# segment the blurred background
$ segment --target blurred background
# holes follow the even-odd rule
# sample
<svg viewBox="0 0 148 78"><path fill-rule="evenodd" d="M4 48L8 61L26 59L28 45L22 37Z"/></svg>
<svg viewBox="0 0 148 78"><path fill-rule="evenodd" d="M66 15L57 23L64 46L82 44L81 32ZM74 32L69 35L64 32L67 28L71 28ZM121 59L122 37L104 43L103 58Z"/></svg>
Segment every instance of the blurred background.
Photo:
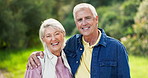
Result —
<svg viewBox="0 0 148 78"><path fill-rule="evenodd" d="M148 78L148 71L147 73L148 65L148 0L0 0L0 55L0 78L24 78L24 74L26 69L26 65L30 54L35 51L42 51L43 49L40 41L39 40L38 34L39 28L43 20L47 19L48 18L55 18L59 20L64 26L66 30L67 34L67 39L71 36L77 33L79 32L76 28L73 17L72 12L74 6L79 3L84 2L92 4L96 9L99 16L99 28L103 28L109 36L113 37L119 40L124 44L127 49L129 56L129 61L131 72L131 77L134 78Z"/></svg>

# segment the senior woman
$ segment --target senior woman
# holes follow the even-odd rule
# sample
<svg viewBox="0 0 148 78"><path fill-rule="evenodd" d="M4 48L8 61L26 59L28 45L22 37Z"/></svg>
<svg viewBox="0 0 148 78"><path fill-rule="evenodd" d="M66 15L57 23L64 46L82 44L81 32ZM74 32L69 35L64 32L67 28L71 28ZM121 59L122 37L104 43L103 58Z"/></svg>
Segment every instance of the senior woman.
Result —
<svg viewBox="0 0 148 78"><path fill-rule="evenodd" d="M42 43L44 47L44 58L42 59L39 57L41 63L41 67L40 65L39 67L34 69L30 69L28 68L25 75L25 78L72 78L71 70L64 52L63 53L64 43L64 37L66 33L64 28L60 22L54 19L50 18L50 19L45 20L42 24L39 31L39 36Z"/></svg>

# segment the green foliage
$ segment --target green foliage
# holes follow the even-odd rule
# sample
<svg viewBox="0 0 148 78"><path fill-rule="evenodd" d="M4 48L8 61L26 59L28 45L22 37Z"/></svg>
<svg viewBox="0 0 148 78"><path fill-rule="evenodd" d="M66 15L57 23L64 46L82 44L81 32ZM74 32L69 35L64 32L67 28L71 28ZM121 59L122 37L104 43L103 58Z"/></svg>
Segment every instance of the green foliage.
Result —
<svg viewBox="0 0 148 78"><path fill-rule="evenodd" d="M50 14L51 8L48 8L53 6L52 3L54 1L42 0L38 0L34 1L30 0L4 0L0 3L2 7L0 9L0 25L1 27L0 32L1 30L0 37L0 47L1 49L8 48L20 48L32 46L31 44L33 43L37 43L40 41L35 39L38 39L38 31L42 20L45 19L50 16ZM51 5L46 4L48 3L51 3Z"/></svg>
<svg viewBox="0 0 148 78"><path fill-rule="evenodd" d="M63 22L64 27L66 31L66 35L68 36L72 34L73 29L76 27L74 21L73 16L71 11L70 13L67 17L67 18L64 19Z"/></svg>
<svg viewBox="0 0 148 78"><path fill-rule="evenodd" d="M99 27L104 29L108 35L112 36L118 39L123 35L119 35L117 34L122 34L122 31L118 29L122 28L121 27L120 22L120 17L117 16L120 14L119 11L120 13L119 9L113 9L119 7L119 5L116 5L112 7L108 6L109 7L102 7L98 9L97 10L97 11L99 15Z"/></svg>
<svg viewBox="0 0 148 78"><path fill-rule="evenodd" d="M97 11L99 15L99 27L104 29L108 35L109 35L118 39L122 37L123 35L122 34L122 30L118 30L122 28L121 21L120 16L119 18L120 12L119 7L121 6L118 4L113 6L112 7L108 6L101 7L97 9Z"/></svg>
<svg viewBox="0 0 148 78"><path fill-rule="evenodd" d="M76 4L84 2L82 3L86 2L84 3L89 3L93 5L95 7L104 6L108 6L114 3L114 4L119 3L121 3L126 0L109 0L111 1L105 0L75 0Z"/></svg>
<svg viewBox="0 0 148 78"><path fill-rule="evenodd" d="M0 42L1 46L0 47L7 47L5 46L15 48L18 46L18 47L22 47L24 45L21 45L25 42L21 40L25 39L26 25L22 22L23 14L22 15L23 10L21 9L18 10L13 8L13 5L12 7L13 2L11 0L9 4L7 1L7 0L3 2L7 4L2 6L4 6L4 8L1 8L0 11L1 11L0 14L0 19L1 17L0 22L1 27L0 31L1 31L0 35L1 33L0 38ZM11 6L11 8L7 8L10 6ZM10 4L11 2L12 4ZM15 9L15 13L14 11Z"/></svg>
<svg viewBox="0 0 148 78"><path fill-rule="evenodd" d="M80 34L76 26L73 30L73 33L72 31L71 35Z"/></svg>
<svg viewBox="0 0 148 78"><path fill-rule="evenodd" d="M121 5L120 10L121 8L121 13L125 16L130 16L129 19L133 19L133 16L134 18L136 11L137 13L137 7L139 7L140 0L129 0L127 1L126 1Z"/></svg>
<svg viewBox="0 0 148 78"><path fill-rule="evenodd" d="M147 36L148 32L148 11L147 13L148 7L148 1L146 0L145 0L141 3L135 18L135 24L133 25L134 35L130 36L130 35L121 39L122 41L126 46L130 53L138 55L148 55L148 34Z"/></svg>
<svg viewBox="0 0 148 78"><path fill-rule="evenodd" d="M100 21L99 22L99 26L104 29L105 29L106 33L111 36L116 38L119 39L127 35L132 34L133 34L133 30L132 27L131 27L134 22L134 19L133 19L137 11L138 4L141 2L138 0L132 1L128 0L130 1L124 1L123 3L113 4L110 6L106 6L98 8L97 9L97 13L98 11Z"/></svg>
<svg viewBox="0 0 148 78"><path fill-rule="evenodd" d="M128 27L129 28L130 26L130 29L133 23L134 25L134 17L136 14L138 6L139 8L140 0L129 0L127 1L126 1L122 4L120 8L121 14L121 23L126 31ZM131 34L130 32L129 34ZM127 33L126 35L128 35Z"/></svg>

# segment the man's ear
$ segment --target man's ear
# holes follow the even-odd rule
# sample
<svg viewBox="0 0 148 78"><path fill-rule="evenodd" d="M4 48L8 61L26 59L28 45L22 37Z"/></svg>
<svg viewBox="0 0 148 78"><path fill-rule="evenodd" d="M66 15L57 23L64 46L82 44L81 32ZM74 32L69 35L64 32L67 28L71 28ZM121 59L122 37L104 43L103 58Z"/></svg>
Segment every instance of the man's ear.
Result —
<svg viewBox="0 0 148 78"><path fill-rule="evenodd" d="M99 16L96 16L96 20L98 23L99 19Z"/></svg>

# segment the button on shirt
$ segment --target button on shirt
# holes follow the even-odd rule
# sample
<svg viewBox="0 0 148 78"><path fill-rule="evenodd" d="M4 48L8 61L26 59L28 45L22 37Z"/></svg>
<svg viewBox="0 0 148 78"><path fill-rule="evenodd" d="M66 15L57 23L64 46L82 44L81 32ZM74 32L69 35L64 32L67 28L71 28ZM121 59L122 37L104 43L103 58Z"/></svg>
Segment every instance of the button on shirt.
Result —
<svg viewBox="0 0 148 78"><path fill-rule="evenodd" d="M80 65L75 75L75 78L90 78L90 67L91 63L92 53L93 48L100 40L101 35L101 31L99 29L99 33L100 33L98 38L94 45L91 45L90 47L89 43L87 43L84 39L84 37L82 37L82 42L84 47L84 51L80 61Z"/></svg>

